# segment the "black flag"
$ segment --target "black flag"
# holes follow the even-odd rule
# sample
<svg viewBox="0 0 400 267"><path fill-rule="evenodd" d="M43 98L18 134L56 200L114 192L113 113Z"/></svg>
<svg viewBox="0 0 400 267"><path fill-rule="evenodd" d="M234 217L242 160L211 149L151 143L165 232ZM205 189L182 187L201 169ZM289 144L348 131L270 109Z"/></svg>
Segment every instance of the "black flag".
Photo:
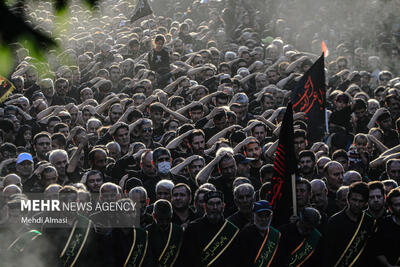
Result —
<svg viewBox="0 0 400 267"><path fill-rule="evenodd" d="M150 6L148 2L148 0L139 0L136 7L133 15L131 19L131 23L132 23L141 18L149 15L153 13L153 11Z"/></svg>
<svg viewBox="0 0 400 267"><path fill-rule="evenodd" d="M296 86L292 93L291 99L293 104L293 110L296 112L302 112L306 113L306 117L308 128L308 141L311 142L320 141L325 131L325 112L326 98L325 96L326 92L324 62L324 53L303 76Z"/></svg>
<svg viewBox="0 0 400 267"><path fill-rule="evenodd" d="M293 136L294 136L293 123L293 111L291 102L289 102L282 122L279 138L277 150L275 154L274 165L274 170L272 182L272 187L269 193L268 199L269 199L274 211L273 220L273 226L279 226L283 224L289 223L289 218L292 214L292 189L291 180L292 174L296 174L297 170L297 163L295 154Z"/></svg>

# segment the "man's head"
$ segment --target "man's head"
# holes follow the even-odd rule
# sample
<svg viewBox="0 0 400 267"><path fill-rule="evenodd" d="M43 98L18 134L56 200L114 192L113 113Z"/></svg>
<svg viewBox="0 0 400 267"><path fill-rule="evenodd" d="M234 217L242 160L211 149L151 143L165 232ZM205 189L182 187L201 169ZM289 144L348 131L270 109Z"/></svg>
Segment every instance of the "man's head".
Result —
<svg viewBox="0 0 400 267"><path fill-rule="evenodd" d="M142 172L148 176L152 177L156 175L156 169L154 165L152 164L153 158L153 152L151 150L145 151L141 156L140 161L140 165Z"/></svg>
<svg viewBox="0 0 400 267"><path fill-rule="evenodd" d="M199 156L198 157L198 158L192 161L188 166L188 171L189 173L191 178L194 179L196 176L205 165L205 161L203 157Z"/></svg>
<svg viewBox="0 0 400 267"><path fill-rule="evenodd" d="M207 216L207 217L210 221L215 223L220 221L223 217L224 205L225 207L223 193L220 191L208 191L204 196L205 208L205 212Z"/></svg>
<svg viewBox="0 0 400 267"><path fill-rule="evenodd" d="M272 212L272 207L268 201L264 200L261 200L254 203L254 207L253 211L254 217L254 223L257 228L261 231L265 231L269 226L272 220L273 210Z"/></svg>
<svg viewBox="0 0 400 267"><path fill-rule="evenodd" d="M305 130L300 129L296 129L294 132L294 138L293 136L295 151L296 155L299 155L300 152L306 149L307 145L307 134Z"/></svg>
<svg viewBox="0 0 400 267"><path fill-rule="evenodd" d="M97 131L102 127L102 123L99 119L95 118L90 118L87 122L86 124L86 128L87 132L91 134L96 134L97 136Z"/></svg>
<svg viewBox="0 0 400 267"><path fill-rule="evenodd" d="M349 210L353 215L357 216L361 215L362 211L366 209L369 197L369 191L368 186L366 183L362 182L355 182L349 186L349 192L347 196L348 206Z"/></svg>
<svg viewBox="0 0 400 267"><path fill-rule="evenodd" d="M320 179L315 179L311 181L311 201L315 206L318 210L325 211L328 205L328 190L324 181Z"/></svg>
<svg viewBox="0 0 400 267"><path fill-rule="evenodd" d="M160 228L164 230L167 229L170 225L172 217L173 211L171 203L169 201L162 199L158 200L154 203L153 213L153 217L155 221Z"/></svg>
<svg viewBox="0 0 400 267"><path fill-rule="evenodd" d="M89 165L92 170L96 170L103 171L105 170L107 163L107 154L105 150L101 148L98 147L93 149L89 152L88 159Z"/></svg>
<svg viewBox="0 0 400 267"><path fill-rule="evenodd" d="M394 188L396 189L392 189L389 193L387 199L388 206L391 212L398 218L400 217L400 188Z"/></svg>
<svg viewBox="0 0 400 267"><path fill-rule="evenodd" d="M199 104L196 104L189 109L189 113L190 117L193 121L194 122L196 122L203 118L204 114L204 108L202 104L201 103L197 103Z"/></svg>
<svg viewBox="0 0 400 267"><path fill-rule="evenodd" d="M112 124L116 123L121 116L122 116L124 111L122 105L118 103L116 103L111 106L109 110L109 115L110 121Z"/></svg>
<svg viewBox="0 0 400 267"><path fill-rule="evenodd" d="M58 78L55 82L55 90L58 96L65 97L66 97L69 91L69 83L67 79L63 78Z"/></svg>
<svg viewBox="0 0 400 267"><path fill-rule="evenodd" d="M99 193L101 187L104 182L104 175L101 171L97 170L93 170L89 171L83 176L87 179L83 179L82 182L83 183L87 186L88 190L93 193Z"/></svg>
<svg viewBox="0 0 400 267"><path fill-rule="evenodd" d="M116 202L120 199L121 195L119 189L117 185L111 182L106 182L101 185L100 190L99 200L102 202L108 202L108 203L112 202Z"/></svg>
<svg viewBox="0 0 400 267"><path fill-rule="evenodd" d="M344 171L348 171L349 167L349 159L346 151L342 149L339 149L335 151L334 152L332 155L332 160L339 162L343 167L344 169Z"/></svg>
<svg viewBox="0 0 400 267"><path fill-rule="evenodd" d="M218 165L218 169L220 173L223 177L233 181L236 176L237 172L237 168L235 160L233 156L233 152L231 148L225 148L223 147L218 150L216 154L217 157L223 154L225 154L220 160Z"/></svg>
<svg viewBox="0 0 400 267"><path fill-rule="evenodd" d="M314 151L309 150L304 150L299 153L299 159L300 171L302 174L303 175L310 175L314 173L315 169L315 164L316 166L315 160L316 160Z"/></svg>
<svg viewBox="0 0 400 267"><path fill-rule="evenodd" d="M300 211L299 214L299 219L296 224L297 228L302 236L309 236L320 223L321 221L321 216L319 211L318 210L311 207L307 207Z"/></svg>
<svg viewBox="0 0 400 267"><path fill-rule="evenodd" d="M178 183L173 187L172 192L171 204L172 204L174 210L182 212L188 209L191 202L192 198L191 190L189 186L183 183Z"/></svg>
<svg viewBox="0 0 400 267"><path fill-rule="evenodd" d="M342 186L337 190L336 195L336 204L339 209L340 210L344 209L347 205L347 197L349 190L349 186Z"/></svg>
<svg viewBox="0 0 400 267"><path fill-rule="evenodd" d="M385 193L384 184L380 181L374 181L369 183L368 182L369 194L368 205L369 209L375 212L379 212L385 209Z"/></svg>
<svg viewBox="0 0 400 267"><path fill-rule="evenodd" d="M123 123L120 123L122 124L118 127L117 128L114 133L113 136L114 141L118 143L121 147L125 147L129 146L130 140L129 131L129 127L127 124Z"/></svg>
<svg viewBox="0 0 400 267"><path fill-rule="evenodd" d="M345 173L343 179L343 185L349 186L351 184L355 182L362 181L362 178L359 172L351 170Z"/></svg>
<svg viewBox="0 0 400 267"><path fill-rule="evenodd" d="M252 136L253 136L261 143L263 142L266 137L267 133L267 129L265 125L265 124L260 122L260 123L254 126L251 131Z"/></svg>
<svg viewBox="0 0 400 267"><path fill-rule="evenodd" d="M237 176L250 177L250 162L254 161L254 159L250 158L248 158L242 154L238 153L234 155L234 157L237 167Z"/></svg>
<svg viewBox="0 0 400 267"><path fill-rule="evenodd" d="M262 149L262 148L258 139L254 138L255 139L251 139L251 141L246 145L244 150L245 152L245 156L259 160L261 159Z"/></svg>
<svg viewBox="0 0 400 267"><path fill-rule="evenodd" d="M16 163L16 170L17 174L23 178L25 180L29 177L30 177L34 169L34 164L33 159L31 154L27 153L22 153L18 155Z"/></svg>
<svg viewBox="0 0 400 267"><path fill-rule="evenodd" d="M50 135L46 132L41 132L37 134L36 134L33 139L33 147L36 153L36 155L39 159L43 159L46 157L46 153L50 151L51 149L51 139Z"/></svg>
<svg viewBox="0 0 400 267"><path fill-rule="evenodd" d="M170 201L171 201L172 195L172 190L174 186L174 184L172 181L168 180L164 179L166 180L160 180L156 185L155 191L156 195L156 199L164 199Z"/></svg>
<svg viewBox="0 0 400 267"><path fill-rule="evenodd" d="M158 173L162 175L166 175L170 173L170 171L172 160L170 152L168 149L161 147L156 149L155 149L153 153L153 163Z"/></svg>
<svg viewBox="0 0 400 267"><path fill-rule="evenodd" d="M51 166L48 166L44 168L40 176L40 183L43 187L44 188L48 187L49 185L57 183L58 175L57 170L55 167Z"/></svg>
<svg viewBox="0 0 400 267"><path fill-rule="evenodd" d="M120 158L121 154L121 148L119 144L117 142L113 141L106 144L106 148L108 153L107 152L108 156L109 156L115 160L118 160Z"/></svg>
<svg viewBox="0 0 400 267"><path fill-rule="evenodd" d="M398 183L400 183L400 159L391 159L386 162L386 172L388 176L389 179L392 179Z"/></svg>
<svg viewBox="0 0 400 267"><path fill-rule="evenodd" d="M148 201L147 192L145 188L141 186L140 186L132 188L129 192L129 198L134 202L136 206L135 207L139 210L141 215L144 215L146 211L146 208L148 204Z"/></svg>
<svg viewBox="0 0 400 267"><path fill-rule="evenodd" d="M335 161L330 161L325 165L324 170L324 174L327 180L327 184L328 188L329 191L336 192L339 188L339 187L343 185L343 179L344 171L343 167L339 162Z"/></svg>
<svg viewBox="0 0 400 267"><path fill-rule="evenodd" d="M303 178L301 178L297 181L296 182L296 197L298 208L298 209L302 209L304 207L309 205L311 197L311 183L307 180Z"/></svg>
<svg viewBox="0 0 400 267"><path fill-rule="evenodd" d="M234 188L234 200L235 204L240 212L244 214L248 214L252 212L254 203L254 187L250 184L242 184Z"/></svg>
<svg viewBox="0 0 400 267"><path fill-rule="evenodd" d="M64 176L66 175L66 170L69 163L69 160L67 152L65 150L57 149L56 150L52 150L49 156L49 161L52 165L56 167L58 175L63 177Z"/></svg>
<svg viewBox="0 0 400 267"><path fill-rule="evenodd" d="M191 148L193 154L203 155L204 154L205 144L205 135L202 129L196 129L191 132L188 137L188 144L189 148Z"/></svg>

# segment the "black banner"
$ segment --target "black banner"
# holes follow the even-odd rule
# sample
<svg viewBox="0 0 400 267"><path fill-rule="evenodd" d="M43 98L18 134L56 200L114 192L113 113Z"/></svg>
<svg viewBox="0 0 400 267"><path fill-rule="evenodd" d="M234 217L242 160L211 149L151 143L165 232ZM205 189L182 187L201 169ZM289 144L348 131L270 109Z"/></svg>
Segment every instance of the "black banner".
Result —
<svg viewBox="0 0 400 267"><path fill-rule="evenodd" d="M131 23L132 23L141 18L149 15L153 13L153 11L150 6L148 2L148 0L139 0L136 7L133 15L131 19Z"/></svg>

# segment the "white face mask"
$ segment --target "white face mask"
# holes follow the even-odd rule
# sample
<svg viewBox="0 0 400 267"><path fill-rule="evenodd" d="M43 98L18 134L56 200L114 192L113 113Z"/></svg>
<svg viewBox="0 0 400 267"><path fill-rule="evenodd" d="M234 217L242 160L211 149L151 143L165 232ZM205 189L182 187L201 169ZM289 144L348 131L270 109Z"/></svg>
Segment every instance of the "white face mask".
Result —
<svg viewBox="0 0 400 267"><path fill-rule="evenodd" d="M163 174L165 174L169 173L171 166L170 162L165 161L163 162L158 163L158 171Z"/></svg>

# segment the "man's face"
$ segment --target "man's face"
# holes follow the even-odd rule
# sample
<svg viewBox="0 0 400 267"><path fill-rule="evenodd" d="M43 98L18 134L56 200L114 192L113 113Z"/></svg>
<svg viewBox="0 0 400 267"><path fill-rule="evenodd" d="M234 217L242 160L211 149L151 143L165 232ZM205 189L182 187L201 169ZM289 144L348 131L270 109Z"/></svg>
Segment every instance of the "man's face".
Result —
<svg viewBox="0 0 400 267"><path fill-rule="evenodd" d="M303 157L299 159L299 164L301 169L301 173L306 174L310 174L314 172L315 163L312 159L311 157Z"/></svg>
<svg viewBox="0 0 400 267"><path fill-rule="evenodd" d="M370 190L369 193L368 205L371 210L378 212L383 209L384 209L385 203L385 199L383 194L380 189L373 189L375 190Z"/></svg>
<svg viewBox="0 0 400 267"><path fill-rule="evenodd" d="M28 160L26 160L16 165L16 169L17 173L21 176L26 177L31 175L34 169L33 164L34 163Z"/></svg>
<svg viewBox="0 0 400 267"><path fill-rule="evenodd" d="M120 75L121 73L119 68L112 68L110 71L110 80L113 82L118 82L120 77Z"/></svg>
<svg viewBox="0 0 400 267"><path fill-rule="evenodd" d="M66 174L66 169L69 162L68 161L68 157L65 155L61 154L54 156L53 164L56 168L57 169L57 173L61 176L67 175Z"/></svg>
<svg viewBox="0 0 400 267"><path fill-rule="evenodd" d="M182 186L174 189L172 193L171 203L174 209L181 211L184 210L188 209L191 199L191 197L187 189L183 186Z"/></svg>
<svg viewBox="0 0 400 267"><path fill-rule="evenodd" d="M389 81L391 80L391 76L389 75L382 75L379 79L379 85L384 86L386 86Z"/></svg>
<svg viewBox="0 0 400 267"><path fill-rule="evenodd" d="M262 75L261 75L255 79L256 84L256 88L259 90L260 90L267 86L268 84L268 80L266 76Z"/></svg>
<svg viewBox="0 0 400 267"><path fill-rule="evenodd" d="M143 193L139 192L135 192L132 196L131 198L134 203L136 204L140 211L140 214L145 214L147 203L146 195Z"/></svg>
<svg viewBox="0 0 400 267"><path fill-rule="evenodd" d="M103 184L103 180L101 175L99 174L93 174L95 175L90 175L87 179L87 183L86 183L88 187L90 192L92 192L99 193L101 185Z"/></svg>
<svg viewBox="0 0 400 267"><path fill-rule="evenodd" d="M117 145L114 145L107 147L108 153L109 156L114 159L117 160L120 158L120 154L121 154L119 149L118 149Z"/></svg>
<svg viewBox="0 0 400 267"><path fill-rule="evenodd" d="M267 78L269 83L271 84L275 84L279 81L279 77L278 72L274 71L269 71L267 74Z"/></svg>
<svg viewBox="0 0 400 267"><path fill-rule="evenodd" d="M262 149L258 143L254 142L247 145L245 150L246 154L246 156L250 158L254 158L258 160L260 159L261 155Z"/></svg>
<svg viewBox="0 0 400 267"><path fill-rule="evenodd" d="M223 215L224 207L223 201L219 198L210 198L206 204L205 203L207 217L208 217L212 220L216 220L214 221L221 219Z"/></svg>
<svg viewBox="0 0 400 267"><path fill-rule="evenodd" d="M110 120L113 124L117 122L119 118L123 115L123 108L121 106L117 105L113 107L110 111Z"/></svg>
<svg viewBox="0 0 400 267"><path fill-rule="evenodd" d="M297 137L295 139L294 137L294 142L295 152L297 156L301 151L306 149L306 139L305 141L304 137Z"/></svg>
<svg viewBox="0 0 400 267"><path fill-rule="evenodd" d="M69 134L69 128L68 127L64 127L64 128L59 129L59 132L62 134L67 138Z"/></svg>
<svg viewBox="0 0 400 267"><path fill-rule="evenodd" d="M91 121L88 125L88 130L87 128L88 133L92 134L96 134L97 136L97 130L103 125L97 121Z"/></svg>
<svg viewBox="0 0 400 267"><path fill-rule="evenodd" d="M274 98L268 97L264 97L263 100L263 108L264 110L273 109L275 107L275 103L273 99Z"/></svg>
<svg viewBox="0 0 400 267"><path fill-rule="evenodd" d="M390 166L390 168L388 168L388 172L387 172L389 179L392 179L396 181L396 182L400 182L400 162L392 162Z"/></svg>
<svg viewBox="0 0 400 267"><path fill-rule="evenodd" d="M160 124L162 120L163 116L163 112L161 111L154 111L150 113L151 117L151 121L152 120L154 124Z"/></svg>
<svg viewBox="0 0 400 267"><path fill-rule="evenodd" d="M193 178L197 177L196 176L199 172L204 166L204 164L203 160L195 160L190 164L189 165L189 172L191 177Z"/></svg>
<svg viewBox="0 0 400 267"><path fill-rule="evenodd" d="M337 164L335 164L330 166L327 172L328 174L326 178L327 178L328 186L332 191L336 191L339 187L343 185L343 182L344 170L342 166Z"/></svg>
<svg viewBox="0 0 400 267"><path fill-rule="evenodd" d="M159 186L157 191L156 194L156 198L157 200L162 199L166 200L171 201L171 190L165 187L161 186Z"/></svg>
<svg viewBox="0 0 400 267"><path fill-rule="evenodd" d="M253 208L254 200L254 195L252 191L248 188L247 187L243 187L239 189L238 190L234 199L234 201L240 213L251 213Z"/></svg>
<svg viewBox="0 0 400 267"><path fill-rule="evenodd" d="M214 119L213 121L216 128L216 129L221 130L222 130L226 127L227 123L227 117L225 117L227 116L223 117L217 120L218 119Z"/></svg>
<svg viewBox="0 0 400 267"><path fill-rule="evenodd" d="M272 211L270 211L266 210L268 211L263 211L255 213L254 214L254 223L258 229L262 230L266 230L266 229L269 225L272 219Z"/></svg>
<svg viewBox="0 0 400 267"><path fill-rule="evenodd" d="M142 139L147 140L152 138L153 130L152 125L149 123L145 123L147 124L143 124L140 131L140 135Z"/></svg>
<svg viewBox="0 0 400 267"><path fill-rule="evenodd" d="M116 131L115 136L115 140L121 147L126 146L128 146L130 141L129 132L129 130L125 128L120 128Z"/></svg>
<svg viewBox="0 0 400 267"><path fill-rule="evenodd" d="M35 149L37 155L41 157L44 157L46 153L50 151L51 147L51 142L50 138L46 137L41 137L36 140Z"/></svg>
<svg viewBox="0 0 400 267"><path fill-rule="evenodd" d="M316 208L323 211L328 204L327 191L321 186L312 186L312 191L311 202L314 203Z"/></svg>
<svg viewBox="0 0 400 267"><path fill-rule="evenodd" d="M191 120L192 118L193 122L197 122L198 121L202 118L203 118L204 112L201 110L193 110L190 112Z"/></svg>
<svg viewBox="0 0 400 267"><path fill-rule="evenodd" d="M361 119L367 116L367 110L363 108L359 109L358 109L354 111L355 115L358 118L356 119Z"/></svg>
<svg viewBox="0 0 400 267"><path fill-rule="evenodd" d="M385 119L379 122L379 124L380 128L384 131L390 130L392 127L392 119L390 118L386 118L388 119Z"/></svg>
<svg viewBox="0 0 400 267"><path fill-rule="evenodd" d="M307 188L307 185L305 184L297 184L296 187L296 199L299 206L302 207L306 206L309 202L310 198L310 193Z"/></svg>
<svg viewBox="0 0 400 267"><path fill-rule="evenodd" d="M38 76L38 74L36 70L32 69L31 69L26 72L25 87L27 88L31 86L35 83L36 83Z"/></svg>
<svg viewBox="0 0 400 267"><path fill-rule="evenodd" d="M400 197L395 197L391 199L391 203L390 208L392 212L396 217L400 217Z"/></svg>
<svg viewBox="0 0 400 267"><path fill-rule="evenodd" d="M98 151L97 153L96 151L93 162L93 166L92 169L97 170L103 171L105 168L107 164L107 156L105 152L103 151Z"/></svg>
<svg viewBox="0 0 400 267"><path fill-rule="evenodd" d="M65 97L67 94L69 90L68 85L68 83L66 82L60 82L56 85L55 89L58 95L61 96Z"/></svg>
<svg viewBox="0 0 400 267"><path fill-rule="evenodd" d="M233 180L235 178L237 171L237 167L234 158L228 158L230 159L226 159L220 162L220 167L221 175L224 177L229 178Z"/></svg>
<svg viewBox="0 0 400 267"><path fill-rule="evenodd" d="M237 176L250 177L250 164L248 163L238 163L237 166Z"/></svg>
<svg viewBox="0 0 400 267"><path fill-rule="evenodd" d="M351 212L355 215L360 215L364 209L365 209L367 204L367 200L363 198L363 197L361 194L353 192L352 194L348 196L348 206Z"/></svg>
<svg viewBox="0 0 400 267"><path fill-rule="evenodd" d="M82 102L83 102L88 99L92 99L94 98L93 91L90 89L85 89L81 91L81 98Z"/></svg>
<svg viewBox="0 0 400 267"><path fill-rule="evenodd" d="M265 127L263 126L257 126L253 128L253 136L258 139L259 142L261 142L265 139L266 135Z"/></svg>
<svg viewBox="0 0 400 267"><path fill-rule="evenodd" d="M155 167L152 163L152 154L150 153L148 153L143 160L141 166L143 173L149 176L154 176L156 175L156 171Z"/></svg>
<svg viewBox="0 0 400 267"><path fill-rule="evenodd" d="M393 114L399 114L400 112L400 103L399 99L395 98L396 97L392 97L388 99L387 104L389 111Z"/></svg>
<svg viewBox="0 0 400 267"><path fill-rule="evenodd" d="M345 171L348 171L349 167L349 163L348 159L347 159L344 157L340 157L335 160L340 163L343 167Z"/></svg>
<svg viewBox="0 0 400 267"><path fill-rule="evenodd" d="M41 180L40 180L44 188L45 188L50 185L53 184L57 183L57 172L53 170L52 171L44 172L43 172L41 176Z"/></svg>
<svg viewBox="0 0 400 267"><path fill-rule="evenodd" d="M192 147L193 153L198 153L202 154L204 152L205 144L205 140L203 136L202 135L198 135L193 137L191 145Z"/></svg>

